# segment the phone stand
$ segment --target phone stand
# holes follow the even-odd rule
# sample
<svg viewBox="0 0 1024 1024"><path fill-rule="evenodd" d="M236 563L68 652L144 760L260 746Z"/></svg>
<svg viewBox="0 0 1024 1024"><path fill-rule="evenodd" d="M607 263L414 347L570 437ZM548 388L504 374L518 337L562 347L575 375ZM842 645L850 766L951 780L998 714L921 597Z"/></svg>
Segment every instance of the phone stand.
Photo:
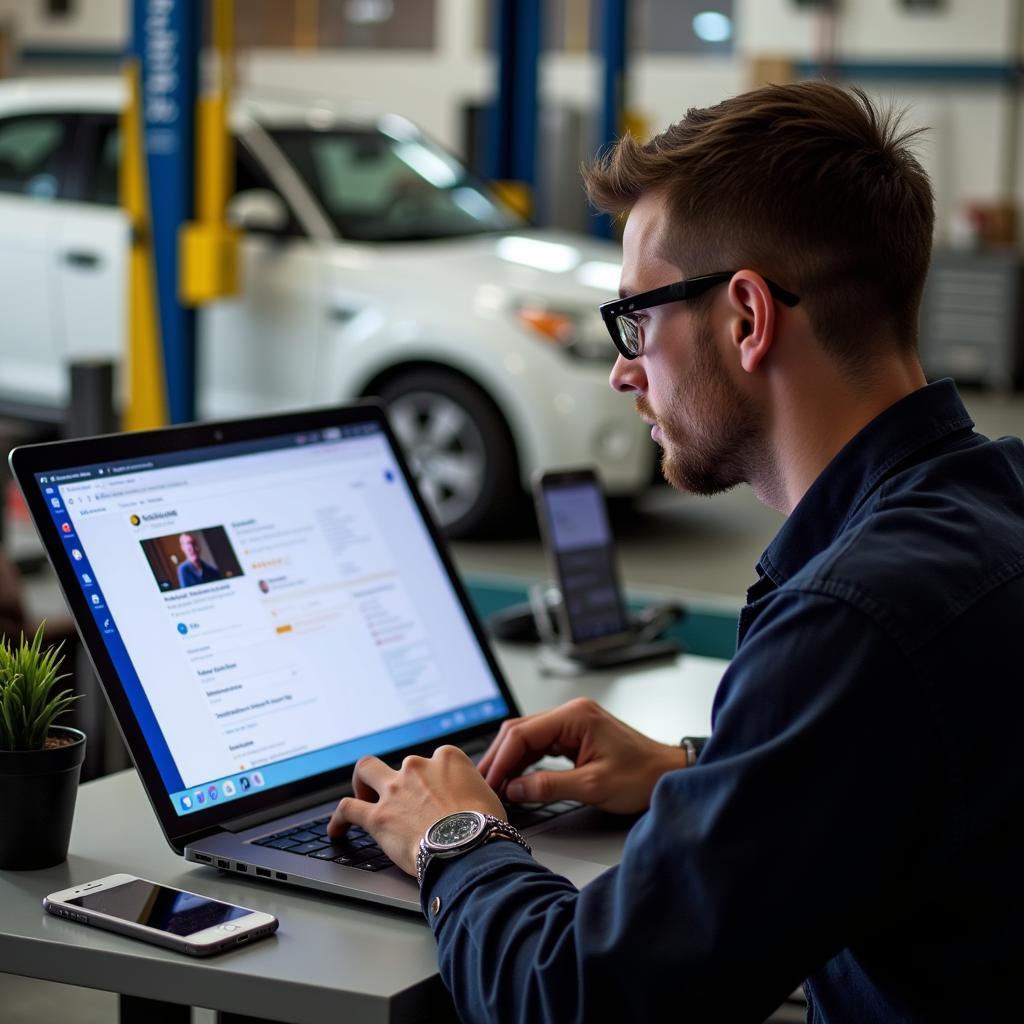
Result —
<svg viewBox="0 0 1024 1024"><path fill-rule="evenodd" d="M682 651L681 645L674 640L665 638L653 641L633 643L620 647L606 649L599 652L590 652L582 656L555 647L545 646L538 652L538 665L542 675L565 676L574 676L617 666L627 665L649 660L674 657Z"/></svg>
<svg viewBox="0 0 1024 1024"><path fill-rule="evenodd" d="M620 644L593 650L578 650L564 644L558 633L555 614L561 601L560 589L551 580L531 586L529 593L529 604L537 637L544 646L539 654L541 671L548 674L575 675L587 671L629 664L650 659L674 656L683 649L676 640L660 637L664 630L684 617L686 612L682 605L673 603L652 607L631 621L631 629Z"/></svg>

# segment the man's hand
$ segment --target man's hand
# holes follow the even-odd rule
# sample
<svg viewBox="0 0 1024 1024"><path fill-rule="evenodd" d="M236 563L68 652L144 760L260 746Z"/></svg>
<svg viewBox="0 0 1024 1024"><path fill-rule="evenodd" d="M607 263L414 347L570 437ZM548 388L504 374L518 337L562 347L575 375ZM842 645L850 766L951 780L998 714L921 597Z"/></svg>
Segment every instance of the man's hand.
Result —
<svg viewBox="0 0 1024 1024"><path fill-rule="evenodd" d="M474 764L464 752L453 746L442 746L429 758L411 756L404 758L400 770L395 770L376 757L364 757L356 764L353 779L354 797L342 798L328 825L328 834L334 837L342 835L349 824L359 825L372 835L396 865L415 877L419 841L431 825L441 817L457 811L473 810L507 819L499 798L487 785Z"/></svg>
<svg viewBox="0 0 1024 1024"><path fill-rule="evenodd" d="M614 813L636 813L647 809L655 783L667 771L686 766L686 753L679 748L655 742L609 714L591 699L579 698L553 710L506 721L478 766L490 786L499 794L504 786L507 799L515 802L575 799ZM547 754L563 755L575 761L574 769L567 771L539 771L523 776L522 771Z"/></svg>

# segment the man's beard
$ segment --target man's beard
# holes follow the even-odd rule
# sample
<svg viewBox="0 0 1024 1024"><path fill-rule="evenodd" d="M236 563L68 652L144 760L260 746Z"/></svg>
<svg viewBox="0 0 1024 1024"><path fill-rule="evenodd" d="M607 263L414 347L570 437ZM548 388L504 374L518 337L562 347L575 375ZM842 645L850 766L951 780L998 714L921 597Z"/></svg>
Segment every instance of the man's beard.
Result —
<svg viewBox="0 0 1024 1024"><path fill-rule="evenodd" d="M676 489L708 496L726 491L740 483L748 482L760 476L767 458L760 418L750 399L730 380L716 348L710 327L705 321L696 325L694 368L684 379L677 380L666 409L657 415L644 397L636 398L637 411L645 418L656 422L662 435L662 472L668 483Z"/></svg>

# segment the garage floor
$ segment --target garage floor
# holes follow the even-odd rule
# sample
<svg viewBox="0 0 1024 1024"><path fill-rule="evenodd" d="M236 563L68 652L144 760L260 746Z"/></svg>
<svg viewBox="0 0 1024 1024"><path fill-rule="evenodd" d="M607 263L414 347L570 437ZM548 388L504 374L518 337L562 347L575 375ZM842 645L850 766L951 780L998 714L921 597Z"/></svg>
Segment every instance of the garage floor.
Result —
<svg viewBox="0 0 1024 1024"><path fill-rule="evenodd" d="M665 487L654 490L631 509L616 511L615 520L622 571L627 588L645 593L673 590L692 600L738 605L753 574L754 563L781 523L781 517L759 505L747 488L709 499L679 495ZM108 1024L116 1019L116 998L109 994L0 975L0 1020L5 1024L38 1024L39 1020L61 1024ZM528 582L545 578L546 569L535 531L528 523L519 536L502 542L465 542L454 545L455 558L460 569L467 574L497 574ZM991 436L1007 434L1024 435L1024 396L1009 397L967 392L965 400L980 429ZM62 614L63 606L53 582L41 576L29 584L33 614ZM35 539L20 525L12 522L6 535L16 555L29 552ZM196 1011L195 1021L213 1020L210 1011Z"/></svg>

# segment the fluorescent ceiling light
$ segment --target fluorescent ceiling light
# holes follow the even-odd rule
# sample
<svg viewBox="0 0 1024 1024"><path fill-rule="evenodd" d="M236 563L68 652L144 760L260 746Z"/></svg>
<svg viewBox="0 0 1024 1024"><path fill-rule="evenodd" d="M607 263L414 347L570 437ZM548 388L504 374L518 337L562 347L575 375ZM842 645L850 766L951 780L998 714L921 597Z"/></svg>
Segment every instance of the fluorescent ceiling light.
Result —
<svg viewBox="0 0 1024 1024"><path fill-rule="evenodd" d="M732 32L732 23L729 17L719 12L711 11L704 11L695 15L692 22L693 30L699 39L705 42L716 43L724 42L731 38Z"/></svg>

